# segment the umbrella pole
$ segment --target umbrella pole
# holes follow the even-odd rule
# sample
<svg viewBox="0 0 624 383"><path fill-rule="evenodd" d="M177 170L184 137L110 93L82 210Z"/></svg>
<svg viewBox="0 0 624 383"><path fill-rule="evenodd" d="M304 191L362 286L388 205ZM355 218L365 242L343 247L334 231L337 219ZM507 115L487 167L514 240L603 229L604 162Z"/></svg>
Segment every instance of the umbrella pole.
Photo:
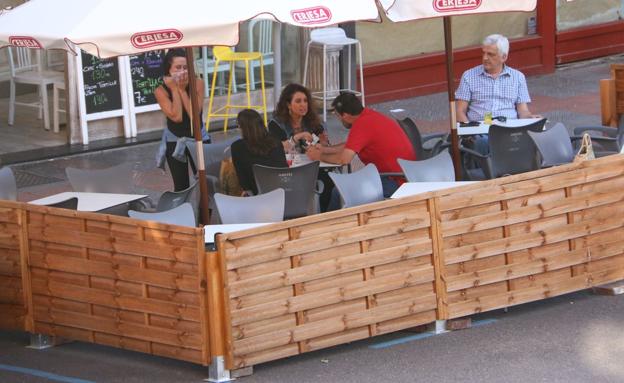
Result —
<svg viewBox="0 0 624 383"><path fill-rule="evenodd" d="M446 16L443 18L445 42L446 62L448 91L450 123L451 141L451 153L453 160L456 180L461 180L461 168L459 148L457 129L456 108L455 104L454 87L453 58L452 30L451 25L451 20L450 16Z"/></svg>
<svg viewBox="0 0 624 383"><path fill-rule="evenodd" d="M200 110L197 94L197 87L195 78L194 63L194 57L192 47L187 47L186 52L187 66L189 81L189 88L192 112L190 116L192 124L193 134L196 142L197 160L196 166L198 174L198 180L200 188L200 206L201 220L204 225L208 224L210 220L209 204L208 191L205 168L205 163L203 155L203 147L201 129L201 116L198 120L196 111Z"/></svg>

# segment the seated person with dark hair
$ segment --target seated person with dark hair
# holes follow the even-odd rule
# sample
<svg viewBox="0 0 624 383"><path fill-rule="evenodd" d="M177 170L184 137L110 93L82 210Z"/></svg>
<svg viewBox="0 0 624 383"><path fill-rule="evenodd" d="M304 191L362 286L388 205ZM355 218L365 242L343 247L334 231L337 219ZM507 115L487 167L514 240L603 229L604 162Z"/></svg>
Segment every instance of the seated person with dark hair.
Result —
<svg viewBox="0 0 624 383"><path fill-rule="evenodd" d="M244 191L245 195L250 193L257 194L258 192L253 173L253 165L258 164L266 166L279 167L288 167L284 150L280 142L270 135L265 127L262 116L256 111L251 109L244 109L238 114L237 119L238 126L241 131L242 138L232 143L231 148L232 159L240 185Z"/></svg>
<svg viewBox="0 0 624 383"><path fill-rule="evenodd" d="M329 146L316 145L308 149L307 154L310 159L346 165L350 163L356 154L364 164L374 163L380 173L393 172L402 172L396 159L416 160L414 149L407 136L396 121L380 113L368 108L364 108L360 100L352 93L342 93L331 103L335 113L345 127L350 130L345 143ZM382 182L384 197L388 198L398 188L401 181L390 177L382 177ZM328 210L334 210L339 208L339 198L335 191Z"/></svg>

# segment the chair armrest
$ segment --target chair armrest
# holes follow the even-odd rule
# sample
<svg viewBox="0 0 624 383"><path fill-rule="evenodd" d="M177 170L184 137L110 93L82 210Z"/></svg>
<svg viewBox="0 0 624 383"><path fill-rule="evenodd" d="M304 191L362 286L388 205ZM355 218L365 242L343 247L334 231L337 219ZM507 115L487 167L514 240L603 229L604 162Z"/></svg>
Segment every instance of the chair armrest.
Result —
<svg viewBox="0 0 624 383"><path fill-rule="evenodd" d="M131 201L128 205L130 210L134 210L142 212L156 212L156 204L152 201L150 197L145 197L139 200Z"/></svg>
<svg viewBox="0 0 624 383"><path fill-rule="evenodd" d="M323 193L325 189L325 185L322 180L317 180L316 182L316 186L314 192L314 193L319 195Z"/></svg>
<svg viewBox="0 0 624 383"><path fill-rule="evenodd" d="M485 159L489 158L489 155L485 155L473 149L467 148L463 146L460 146L459 148L461 152L467 154L467 155L476 157L478 159Z"/></svg>
<svg viewBox="0 0 624 383"><path fill-rule="evenodd" d="M608 137L616 137L617 133L617 129L615 128L603 126L581 126L573 129L573 132L575 136L581 135L585 132L598 132L602 133Z"/></svg>
<svg viewBox="0 0 624 383"><path fill-rule="evenodd" d="M460 145L460 150L463 154L473 158L478 164L483 171L484 175L486 179L493 179L493 171L491 159L491 155L485 155L474 150Z"/></svg>

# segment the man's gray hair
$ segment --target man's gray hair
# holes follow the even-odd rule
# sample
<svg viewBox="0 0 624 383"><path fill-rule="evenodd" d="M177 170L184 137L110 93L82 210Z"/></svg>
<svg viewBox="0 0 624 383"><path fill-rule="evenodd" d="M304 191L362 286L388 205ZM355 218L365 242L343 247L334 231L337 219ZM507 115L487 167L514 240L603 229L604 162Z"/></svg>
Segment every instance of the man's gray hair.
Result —
<svg viewBox="0 0 624 383"><path fill-rule="evenodd" d="M504 36L499 34L493 34L486 37L483 41L483 45L496 45L500 56L507 56L509 52L509 43L508 39Z"/></svg>

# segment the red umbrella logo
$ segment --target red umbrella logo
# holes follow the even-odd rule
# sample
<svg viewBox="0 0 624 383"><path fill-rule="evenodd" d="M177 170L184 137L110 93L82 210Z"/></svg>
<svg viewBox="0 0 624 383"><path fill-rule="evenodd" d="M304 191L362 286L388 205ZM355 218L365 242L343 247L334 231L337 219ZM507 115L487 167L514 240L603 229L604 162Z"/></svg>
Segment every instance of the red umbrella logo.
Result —
<svg viewBox="0 0 624 383"><path fill-rule="evenodd" d="M10 36L9 39L9 43L14 46L18 47L35 48L42 48L42 45L35 38L27 36Z"/></svg>
<svg viewBox="0 0 624 383"><path fill-rule="evenodd" d="M148 48L154 46L174 44L182 40L183 36L181 31L174 29L166 29L162 30L150 31L136 33L131 36L131 42L134 47L140 49Z"/></svg>
<svg viewBox="0 0 624 383"><path fill-rule="evenodd" d="M291 16L295 22L302 24L314 24L325 23L330 21L332 16L330 9L324 6L318 6L314 7L296 10L291 11Z"/></svg>
<svg viewBox="0 0 624 383"><path fill-rule="evenodd" d="M437 12L443 12L462 11L478 9L481 6L482 0L433 0L433 6Z"/></svg>

